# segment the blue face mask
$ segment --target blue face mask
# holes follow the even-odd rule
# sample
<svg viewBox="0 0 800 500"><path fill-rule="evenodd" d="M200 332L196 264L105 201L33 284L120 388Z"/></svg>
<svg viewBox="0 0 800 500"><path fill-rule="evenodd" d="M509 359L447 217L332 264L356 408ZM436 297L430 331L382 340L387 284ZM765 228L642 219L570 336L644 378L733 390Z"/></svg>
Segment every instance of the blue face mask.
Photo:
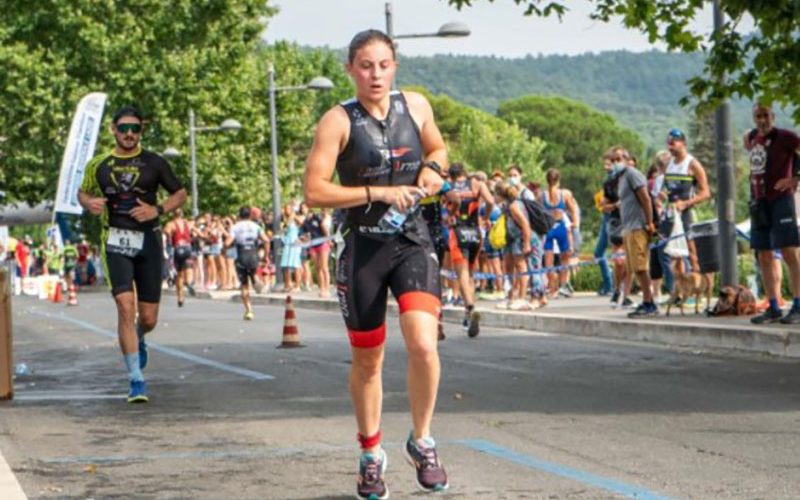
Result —
<svg viewBox="0 0 800 500"><path fill-rule="evenodd" d="M618 163L613 165L610 171L611 174L616 174L623 170L625 168L625 164Z"/></svg>
<svg viewBox="0 0 800 500"><path fill-rule="evenodd" d="M520 178L515 176L512 176L508 178L509 182L512 186L516 186L520 184Z"/></svg>

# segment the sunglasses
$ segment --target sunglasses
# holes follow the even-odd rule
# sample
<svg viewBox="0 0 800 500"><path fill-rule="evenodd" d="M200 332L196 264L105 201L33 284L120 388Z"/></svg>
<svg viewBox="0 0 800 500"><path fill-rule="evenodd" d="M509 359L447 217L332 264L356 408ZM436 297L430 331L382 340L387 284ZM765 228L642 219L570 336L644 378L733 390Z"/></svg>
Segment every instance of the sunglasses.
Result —
<svg viewBox="0 0 800 500"><path fill-rule="evenodd" d="M141 133L142 129L142 125L135 123L124 123L116 125L116 129L123 134L130 132L137 134Z"/></svg>

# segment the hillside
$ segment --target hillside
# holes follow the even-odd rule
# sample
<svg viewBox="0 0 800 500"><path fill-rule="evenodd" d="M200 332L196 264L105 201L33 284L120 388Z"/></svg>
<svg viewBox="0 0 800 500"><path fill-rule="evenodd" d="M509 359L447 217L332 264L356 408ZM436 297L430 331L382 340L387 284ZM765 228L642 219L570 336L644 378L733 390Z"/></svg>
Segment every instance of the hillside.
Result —
<svg viewBox="0 0 800 500"><path fill-rule="evenodd" d="M613 115L624 125L636 130L647 144L653 147L661 147L666 130L674 126L688 128L690 110L681 108L678 102L687 92L685 82L702 71L702 54L667 53L656 51L641 53L616 51L576 56L544 56L509 59L493 57L440 55L431 57L406 57L400 54L401 70L398 74L399 85L423 85L435 93L444 93L463 103L494 113L502 101L530 94L556 94L579 100ZM749 103L733 102L732 115L735 135L751 124Z"/></svg>

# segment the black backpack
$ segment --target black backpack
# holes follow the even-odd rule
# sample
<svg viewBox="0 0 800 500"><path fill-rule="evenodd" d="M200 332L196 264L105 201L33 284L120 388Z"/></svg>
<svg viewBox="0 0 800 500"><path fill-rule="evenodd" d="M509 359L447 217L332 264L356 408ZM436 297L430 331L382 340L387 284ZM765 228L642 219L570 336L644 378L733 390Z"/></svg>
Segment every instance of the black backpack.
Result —
<svg viewBox="0 0 800 500"><path fill-rule="evenodd" d="M555 225L555 221L551 214L547 211L539 201L531 199L522 198L521 200L526 210L531 229L540 236L544 235Z"/></svg>

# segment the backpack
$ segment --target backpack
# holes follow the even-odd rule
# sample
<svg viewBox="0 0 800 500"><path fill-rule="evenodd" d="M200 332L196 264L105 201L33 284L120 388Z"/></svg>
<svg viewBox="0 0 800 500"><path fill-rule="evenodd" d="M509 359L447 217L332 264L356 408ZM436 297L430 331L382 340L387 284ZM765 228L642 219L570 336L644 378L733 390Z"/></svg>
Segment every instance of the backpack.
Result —
<svg viewBox="0 0 800 500"><path fill-rule="evenodd" d="M497 250L504 249L507 245L507 236L506 217L506 213L502 213L494 223L491 228L488 235L490 245Z"/></svg>
<svg viewBox="0 0 800 500"><path fill-rule="evenodd" d="M738 284L736 288L729 286L722 287L719 294L719 299L713 309L709 311L709 316L717 316L734 315L738 316L747 315L751 315L756 313L756 299L750 289Z"/></svg>
<svg viewBox="0 0 800 500"><path fill-rule="evenodd" d="M546 235L555 224L555 220L549 212L545 210L540 202L532 199L522 198L521 200L526 211L530 225L532 230L540 236Z"/></svg>

